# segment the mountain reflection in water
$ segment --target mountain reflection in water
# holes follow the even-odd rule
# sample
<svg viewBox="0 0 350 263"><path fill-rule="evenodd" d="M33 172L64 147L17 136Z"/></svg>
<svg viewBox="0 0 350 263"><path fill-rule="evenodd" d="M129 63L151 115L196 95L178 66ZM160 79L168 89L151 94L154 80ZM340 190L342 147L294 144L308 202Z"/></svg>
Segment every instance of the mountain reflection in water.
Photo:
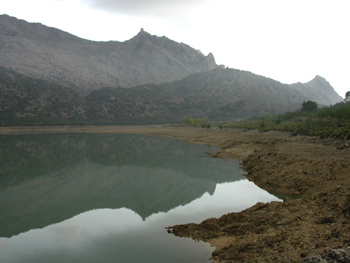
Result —
<svg viewBox="0 0 350 263"><path fill-rule="evenodd" d="M144 220L154 213L165 212L180 205L185 205L207 193L213 194L217 183L230 182L242 179L242 172L239 168L239 164L231 160L217 160L205 157L205 151L213 151L217 148L200 145L192 145L185 142L171 139L137 135L115 134L77 134L65 135L40 135L0 136L1 147L0 152L0 207L1 211L0 220L0 236L8 237L37 228L41 228L73 217L84 212L95 209L108 208L112 209L125 208L133 210Z"/></svg>
<svg viewBox="0 0 350 263"><path fill-rule="evenodd" d="M198 223L209 217L217 217L229 212L236 212L251 206L260 201L266 202L278 199L244 179L238 161L207 158L204 151L216 151L217 147L189 144L185 142L165 138L136 135L114 134L63 134L61 135L36 135L0 136L0 263L26 263L49 262L81 263L98 262L111 263L120 262L137 263L141 262L164 263L175 263L184 262L201 263L208 262L213 249L209 244L176 237L165 230L165 226L193 222Z"/></svg>

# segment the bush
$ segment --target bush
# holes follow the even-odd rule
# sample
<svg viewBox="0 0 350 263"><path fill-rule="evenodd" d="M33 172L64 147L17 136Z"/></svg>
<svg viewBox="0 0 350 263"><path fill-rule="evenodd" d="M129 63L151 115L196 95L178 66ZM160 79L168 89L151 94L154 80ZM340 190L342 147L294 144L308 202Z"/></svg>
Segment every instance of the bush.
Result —
<svg viewBox="0 0 350 263"><path fill-rule="evenodd" d="M211 124L209 123L204 123L200 126L203 128L207 128L207 129L211 128Z"/></svg>
<svg viewBox="0 0 350 263"><path fill-rule="evenodd" d="M312 112L316 110L317 110L318 106L317 106L316 102L315 102L308 100L310 101L304 102L303 102L301 110L307 112Z"/></svg>

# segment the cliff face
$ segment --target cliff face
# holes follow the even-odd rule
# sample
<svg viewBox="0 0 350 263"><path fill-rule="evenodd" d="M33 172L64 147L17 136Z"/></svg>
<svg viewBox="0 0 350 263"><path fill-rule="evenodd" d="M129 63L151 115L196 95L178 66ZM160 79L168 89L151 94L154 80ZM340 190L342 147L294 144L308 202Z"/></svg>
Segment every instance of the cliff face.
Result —
<svg viewBox="0 0 350 263"><path fill-rule="evenodd" d="M65 86L69 86L84 93L96 89L107 86L116 86L129 87L142 84L167 82L183 78L192 73L210 70L217 67L215 60L212 54L205 56L200 52L184 44L173 41L165 37L153 36L142 30L133 38L124 42L111 41L107 42L95 42L82 39L57 29L34 23L29 23L3 14L0 18L0 66L12 69L25 75L58 83Z"/></svg>

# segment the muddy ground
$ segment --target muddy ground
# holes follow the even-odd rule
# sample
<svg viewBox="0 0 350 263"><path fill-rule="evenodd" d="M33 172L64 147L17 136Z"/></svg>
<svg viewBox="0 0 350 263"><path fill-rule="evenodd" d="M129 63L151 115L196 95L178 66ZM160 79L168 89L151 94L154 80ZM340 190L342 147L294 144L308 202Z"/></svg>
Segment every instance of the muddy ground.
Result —
<svg viewBox="0 0 350 263"><path fill-rule="evenodd" d="M170 126L146 126L142 127L132 126L101 126L97 127L0 128L0 134L39 133L105 132L110 133L140 133L144 134L171 137L197 143L220 146L222 150L210 154L216 158L230 158L243 160L243 168L247 173L247 178L262 188L276 194L283 194L284 202L259 203L251 208L238 213L231 213L218 218L211 218L199 224L191 224L172 226L169 231L178 236L187 237L208 242L217 248L213 253L213 259L218 262L302 262L305 258L317 254L327 254L330 249L349 247L350 238L350 142L330 139L323 140L316 138L301 136L292 136L287 133L271 132L261 133L257 131L206 129Z"/></svg>

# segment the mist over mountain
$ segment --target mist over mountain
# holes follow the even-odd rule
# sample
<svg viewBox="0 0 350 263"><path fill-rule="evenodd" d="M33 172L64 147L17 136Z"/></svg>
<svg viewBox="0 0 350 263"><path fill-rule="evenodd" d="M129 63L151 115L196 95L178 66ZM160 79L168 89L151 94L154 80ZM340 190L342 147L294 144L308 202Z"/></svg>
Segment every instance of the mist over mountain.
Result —
<svg viewBox="0 0 350 263"><path fill-rule="evenodd" d="M317 76L309 82L288 85L250 72L216 66L213 54L207 56L183 43L178 43L165 37L153 36L143 30L130 40L123 42L95 42L82 39L57 29L34 23L29 23L3 14L0 18L0 126L19 125L132 124L178 123L183 121L185 116L206 118L210 121L228 121L263 115L270 113L282 113L299 109L304 101L311 100L321 105L331 105L343 100L323 77Z"/></svg>

